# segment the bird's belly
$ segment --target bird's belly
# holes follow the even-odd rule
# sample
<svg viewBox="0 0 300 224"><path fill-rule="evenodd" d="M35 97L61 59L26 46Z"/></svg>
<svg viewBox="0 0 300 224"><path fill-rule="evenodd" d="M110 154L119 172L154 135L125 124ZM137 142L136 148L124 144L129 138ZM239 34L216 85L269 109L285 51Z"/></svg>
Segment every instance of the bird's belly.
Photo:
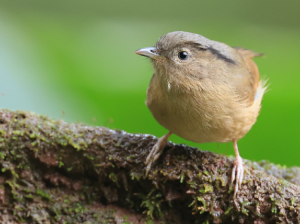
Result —
<svg viewBox="0 0 300 224"><path fill-rule="evenodd" d="M253 116L245 116L247 113L243 110L230 111L230 113L224 112L223 113L222 106L216 108L204 106L205 102L202 102L202 108L195 108L193 102L185 101L180 103L180 98L176 102L162 101L164 103L148 101L147 104L154 117L160 124L173 133L187 140L199 143L210 142L226 142L234 140L238 140L244 136L250 129L255 122L257 115L253 114ZM223 105L224 108L226 105Z"/></svg>

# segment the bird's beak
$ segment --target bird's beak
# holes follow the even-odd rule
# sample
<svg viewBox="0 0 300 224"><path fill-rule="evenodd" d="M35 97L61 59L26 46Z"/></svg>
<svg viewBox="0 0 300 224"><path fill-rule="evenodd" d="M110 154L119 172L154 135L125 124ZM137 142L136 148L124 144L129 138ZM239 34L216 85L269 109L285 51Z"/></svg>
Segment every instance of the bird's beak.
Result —
<svg viewBox="0 0 300 224"><path fill-rule="evenodd" d="M142 56L149 57L151 59L158 60L164 58L164 57L159 55L159 54L156 53L156 48L154 47L149 47L147 48L143 48L135 51L135 53Z"/></svg>

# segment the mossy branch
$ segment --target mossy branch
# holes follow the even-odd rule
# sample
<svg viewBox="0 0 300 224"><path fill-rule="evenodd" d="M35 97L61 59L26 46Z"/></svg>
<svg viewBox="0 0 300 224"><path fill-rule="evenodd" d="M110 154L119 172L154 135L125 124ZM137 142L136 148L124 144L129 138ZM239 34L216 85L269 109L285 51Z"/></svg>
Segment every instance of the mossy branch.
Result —
<svg viewBox="0 0 300 224"><path fill-rule="evenodd" d="M81 124L70 124L60 120L55 120L29 112L18 111L14 112L2 109L0 113L0 164L1 168L0 181L0 223L155 223L254 223L298 223L300 219L300 190L298 185L300 181L300 169L281 167L265 162L245 162L245 172L243 184L235 199L230 182L232 167L232 160L224 156L169 142L165 150L146 178L144 161L157 139L150 135L132 134L100 127L92 127Z"/></svg>

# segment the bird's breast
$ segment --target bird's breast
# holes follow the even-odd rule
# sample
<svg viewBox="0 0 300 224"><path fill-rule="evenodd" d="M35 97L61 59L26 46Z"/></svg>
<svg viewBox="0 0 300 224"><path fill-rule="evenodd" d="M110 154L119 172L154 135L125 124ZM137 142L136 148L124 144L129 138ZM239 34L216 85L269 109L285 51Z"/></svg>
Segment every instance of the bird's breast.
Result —
<svg viewBox="0 0 300 224"><path fill-rule="evenodd" d="M242 103L238 103L234 97L229 97L231 93L228 92L228 87L212 85L204 81L185 83L183 88L179 83L164 82L158 77L154 75L151 80L147 93L147 99L146 103L154 117L163 127L183 138L191 141L200 143L207 142L226 142L242 138L250 129L255 122L259 109L255 110L247 110L247 107ZM209 88L211 85L213 88Z"/></svg>

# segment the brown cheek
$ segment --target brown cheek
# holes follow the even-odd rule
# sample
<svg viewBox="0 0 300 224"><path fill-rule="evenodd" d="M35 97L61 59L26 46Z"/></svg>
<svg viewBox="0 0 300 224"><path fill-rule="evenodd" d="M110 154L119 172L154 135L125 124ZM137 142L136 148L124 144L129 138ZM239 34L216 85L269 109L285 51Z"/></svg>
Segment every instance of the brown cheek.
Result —
<svg viewBox="0 0 300 224"><path fill-rule="evenodd" d="M184 67L184 71L183 72L187 75L193 78L199 79L200 77L200 79L208 77L210 75L206 72L208 71L198 63L194 63L192 64L187 64L186 66L182 66Z"/></svg>

